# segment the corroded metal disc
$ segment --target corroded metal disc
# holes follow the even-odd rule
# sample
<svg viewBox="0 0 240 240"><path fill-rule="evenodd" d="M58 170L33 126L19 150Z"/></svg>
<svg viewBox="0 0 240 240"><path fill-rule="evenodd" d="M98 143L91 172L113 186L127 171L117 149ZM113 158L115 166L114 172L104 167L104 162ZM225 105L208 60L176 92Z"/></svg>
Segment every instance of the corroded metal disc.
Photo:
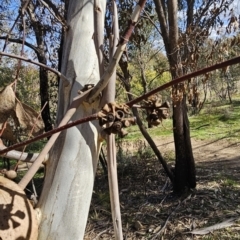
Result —
<svg viewBox="0 0 240 240"><path fill-rule="evenodd" d="M28 200L24 192L17 184L10 180L6 178L0 176L0 239L5 240L19 240L23 239L30 240L36 240L38 235L38 227L37 222L36 215L31 204Z"/></svg>

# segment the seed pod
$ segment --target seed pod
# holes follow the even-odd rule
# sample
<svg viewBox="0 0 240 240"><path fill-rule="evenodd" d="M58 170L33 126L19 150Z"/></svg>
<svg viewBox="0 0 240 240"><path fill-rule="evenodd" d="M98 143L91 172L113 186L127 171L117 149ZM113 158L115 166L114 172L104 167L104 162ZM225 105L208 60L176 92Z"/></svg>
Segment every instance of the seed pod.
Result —
<svg viewBox="0 0 240 240"><path fill-rule="evenodd" d="M116 113L116 119L120 120L124 118L125 115L123 111L121 110L117 110Z"/></svg>

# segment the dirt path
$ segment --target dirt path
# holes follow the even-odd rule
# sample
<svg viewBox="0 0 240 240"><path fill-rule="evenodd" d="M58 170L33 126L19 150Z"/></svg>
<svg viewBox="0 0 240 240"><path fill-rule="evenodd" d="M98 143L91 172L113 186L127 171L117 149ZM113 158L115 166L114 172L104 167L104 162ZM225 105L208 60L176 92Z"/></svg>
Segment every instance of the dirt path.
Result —
<svg viewBox="0 0 240 240"><path fill-rule="evenodd" d="M240 167L240 142L238 143L231 143L225 140L217 140L207 141L197 140L193 138L191 139L194 156L196 163L205 162L210 162L214 163L214 162L225 165L230 161L232 165L228 167L234 168L236 165ZM164 137L162 138L157 138L156 137L155 142L157 146L161 152L166 153L170 151L174 151L174 146L173 137Z"/></svg>

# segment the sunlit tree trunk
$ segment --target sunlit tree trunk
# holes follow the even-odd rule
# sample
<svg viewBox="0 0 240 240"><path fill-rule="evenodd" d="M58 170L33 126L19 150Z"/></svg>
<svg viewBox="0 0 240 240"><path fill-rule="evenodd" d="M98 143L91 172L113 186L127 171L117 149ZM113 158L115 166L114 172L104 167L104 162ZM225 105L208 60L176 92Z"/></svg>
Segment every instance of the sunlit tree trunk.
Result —
<svg viewBox="0 0 240 240"><path fill-rule="evenodd" d="M90 205L97 162L100 145L97 126L97 122L89 122L70 129L62 133L50 153L50 159L47 165L44 186L38 206L42 213L42 217L39 230L39 239L45 240L50 239L83 239L85 229ZM78 95L78 91L86 84L95 83L100 79L98 60L94 43L94 19L93 15L94 11L94 4L93 0L89 1L84 0L78 1L70 0L68 8L68 29L65 36L62 61L62 73L68 78L70 82L60 82L57 123L63 118L64 114L72 99ZM88 104L86 103L79 106L73 118L75 120L91 114L98 110L98 103ZM100 0L100 5L104 13L105 8L105 0Z"/></svg>

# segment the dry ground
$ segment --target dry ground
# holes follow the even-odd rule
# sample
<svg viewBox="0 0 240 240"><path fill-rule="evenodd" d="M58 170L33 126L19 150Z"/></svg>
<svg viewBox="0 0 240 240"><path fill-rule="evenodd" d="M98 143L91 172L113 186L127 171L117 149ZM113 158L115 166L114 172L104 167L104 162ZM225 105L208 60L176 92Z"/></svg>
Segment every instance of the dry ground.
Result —
<svg viewBox="0 0 240 240"><path fill-rule="evenodd" d="M196 189L180 198L172 194L171 184L168 180L157 159L153 157L147 146L140 140L131 145L122 143L124 151L118 153L118 170L120 197L124 239L205 239L240 239L240 160L239 143L231 144L225 140L213 141L203 141L192 139L193 150L196 162L198 184ZM100 166L97 174L85 239L114 239L112 223L107 179ZM169 159L169 164L174 164L173 140L171 137L154 139L163 156ZM203 235L195 235L188 232L195 229L204 228L224 221L229 219L235 220L235 224L229 227L225 227L221 230L211 231L207 234Z"/></svg>

